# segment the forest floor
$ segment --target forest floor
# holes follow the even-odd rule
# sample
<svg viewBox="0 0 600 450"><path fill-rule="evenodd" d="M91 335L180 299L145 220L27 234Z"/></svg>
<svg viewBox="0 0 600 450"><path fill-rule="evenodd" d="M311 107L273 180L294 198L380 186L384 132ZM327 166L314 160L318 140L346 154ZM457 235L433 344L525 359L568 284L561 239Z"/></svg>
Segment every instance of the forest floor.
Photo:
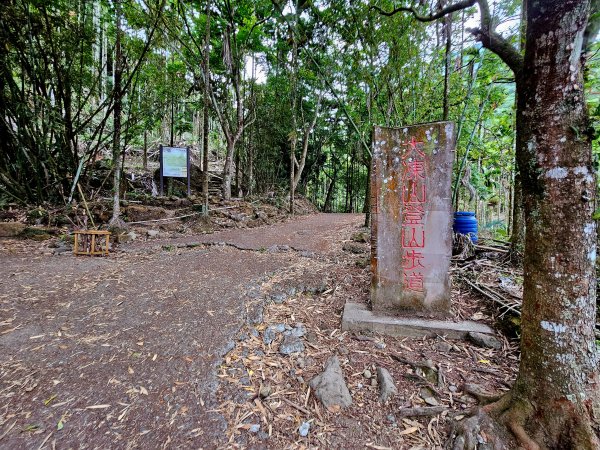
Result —
<svg viewBox="0 0 600 450"><path fill-rule="evenodd" d="M52 253L52 243L8 238L0 239L0 416L0 448L328 448L441 448L453 423L462 419L477 401L466 392L473 383L486 392L505 391L516 374L518 357L515 344L501 337L502 348L492 349L443 338L405 339L341 332L339 319L346 300L369 302L368 241L362 215L338 214L313 214L281 223L205 234L165 234L120 245L107 258L75 257L68 252ZM315 399L308 384L331 355L338 355L353 402L346 410L326 409ZM453 291L452 319L474 319L493 325L495 309L455 281ZM284 333L275 333L271 342L264 335L276 327L302 329L302 352L286 355L279 352ZM377 366L389 369L399 391L387 404L380 404L374 376ZM437 414L420 417L406 415L416 407L438 407ZM306 436L301 436L299 426L310 427Z"/></svg>

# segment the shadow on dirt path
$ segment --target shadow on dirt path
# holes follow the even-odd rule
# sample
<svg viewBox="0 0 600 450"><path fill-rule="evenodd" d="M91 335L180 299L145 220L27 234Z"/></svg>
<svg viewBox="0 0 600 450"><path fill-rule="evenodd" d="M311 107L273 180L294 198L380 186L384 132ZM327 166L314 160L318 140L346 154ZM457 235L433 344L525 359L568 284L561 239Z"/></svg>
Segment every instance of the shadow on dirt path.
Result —
<svg viewBox="0 0 600 450"><path fill-rule="evenodd" d="M229 230L222 233L161 241L138 242L107 258L76 258L70 255L33 257L23 254L0 253L0 403L0 448L66 447L89 448L213 448L225 443L223 418L215 412L216 368L244 319L246 292L293 264L302 255L294 252L262 252L272 246L288 246L296 250L328 255L338 248L341 233L360 226L362 215L318 214L272 226L248 230ZM232 246L205 246L185 248L186 242L204 244L224 242ZM0 239L4 251L12 242Z"/></svg>

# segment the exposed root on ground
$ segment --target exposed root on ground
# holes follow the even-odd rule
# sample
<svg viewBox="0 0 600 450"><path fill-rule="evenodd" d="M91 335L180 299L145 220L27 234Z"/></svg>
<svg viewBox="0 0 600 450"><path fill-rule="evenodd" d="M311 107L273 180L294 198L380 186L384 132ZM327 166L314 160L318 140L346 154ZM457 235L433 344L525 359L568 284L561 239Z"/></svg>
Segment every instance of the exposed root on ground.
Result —
<svg viewBox="0 0 600 450"><path fill-rule="evenodd" d="M497 450L514 447L515 442L521 449L530 450L571 448L584 449L600 449L600 441L593 427L593 422L590 415L578 413L573 405L561 405L546 412L546 417L534 408L532 404L515 396L512 392L508 392L496 401L476 409L472 416L455 425L445 447L450 450L465 450L490 449Z"/></svg>

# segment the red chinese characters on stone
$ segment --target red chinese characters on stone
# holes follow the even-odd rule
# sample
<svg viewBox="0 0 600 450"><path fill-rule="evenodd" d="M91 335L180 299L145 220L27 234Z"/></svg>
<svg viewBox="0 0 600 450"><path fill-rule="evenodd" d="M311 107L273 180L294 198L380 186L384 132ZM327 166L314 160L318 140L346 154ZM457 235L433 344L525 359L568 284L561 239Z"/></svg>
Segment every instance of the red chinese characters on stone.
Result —
<svg viewBox="0 0 600 450"><path fill-rule="evenodd" d="M407 290L424 293L424 275L420 269L424 269L424 254L419 250L425 248L425 231L424 226L425 210L424 205L427 200L426 181L426 164L425 155L421 147L423 143L412 137L410 141L403 143L406 148L402 157L402 228L401 232L403 280L403 287Z"/></svg>

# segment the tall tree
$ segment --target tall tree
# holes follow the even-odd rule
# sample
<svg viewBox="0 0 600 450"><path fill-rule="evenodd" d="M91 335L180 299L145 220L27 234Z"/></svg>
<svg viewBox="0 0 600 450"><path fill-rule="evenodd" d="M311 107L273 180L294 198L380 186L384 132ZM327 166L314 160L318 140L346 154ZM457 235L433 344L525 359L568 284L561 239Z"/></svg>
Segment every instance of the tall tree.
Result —
<svg viewBox="0 0 600 450"><path fill-rule="evenodd" d="M123 63L121 44L122 37L121 20L121 4L120 0L114 0L116 37L115 44L115 63L113 93L114 102L113 117L113 134L112 153L113 175L113 209L111 221L111 226L122 226L123 222L120 216L121 170L122 172L121 159L121 118L123 95L122 85Z"/></svg>
<svg viewBox="0 0 600 450"><path fill-rule="evenodd" d="M205 16L206 15L205 35L204 66L203 120L203 182L202 186L203 192L204 206L203 213L206 218L209 214L209 179L210 175L209 168L209 123L210 101L210 4L210 0L206 2Z"/></svg>
<svg viewBox="0 0 600 450"><path fill-rule="evenodd" d="M500 435L494 432L494 419L508 427L526 449L558 448L600 449L600 440L596 432L600 418L600 398L597 349L595 344L596 296L596 225L592 218L596 193L596 178L592 163L591 138L587 132L589 121L583 88L583 64L582 45L590 10L590 0L539 1L526 0L527 22L524 57L497 32L487 0L463 0L424 16L413 7L399 7L387 15L409 10L419 21L433 21L459 10L478 4L481 17L480 27L471 31L481 43L499 56L515 72L517 91L517 164L522 177L526 233L521 348L522 355L517 379L509 392L465 422L455 442L455 448L474 448L482 430L494 448L499 448Z"/></svg>

